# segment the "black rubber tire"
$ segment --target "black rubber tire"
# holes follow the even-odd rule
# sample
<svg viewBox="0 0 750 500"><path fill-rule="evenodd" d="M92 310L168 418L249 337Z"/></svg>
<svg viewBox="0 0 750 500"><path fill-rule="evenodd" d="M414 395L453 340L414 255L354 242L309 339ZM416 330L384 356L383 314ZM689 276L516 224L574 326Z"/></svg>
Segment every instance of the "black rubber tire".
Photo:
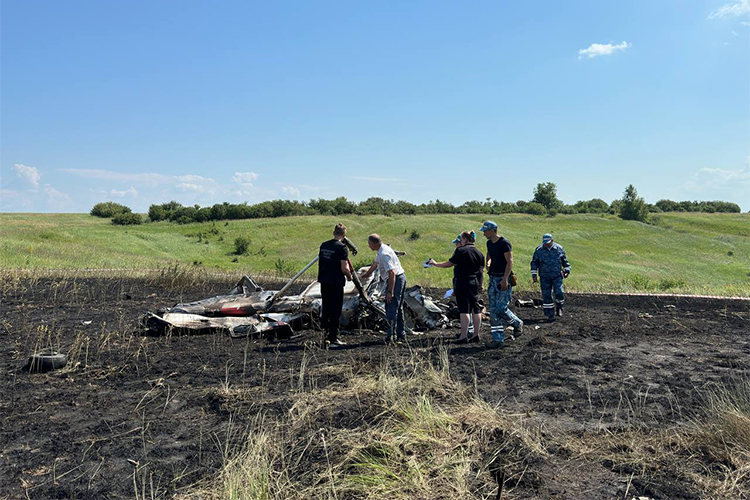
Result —
<svg viewBox="0 0 750 500"><path fill-rule="evenodd" d="M30 373L43 373L62 368L67 364L67 355L51 351L44 351L32 355L22 369L22 370Z"/></svg>

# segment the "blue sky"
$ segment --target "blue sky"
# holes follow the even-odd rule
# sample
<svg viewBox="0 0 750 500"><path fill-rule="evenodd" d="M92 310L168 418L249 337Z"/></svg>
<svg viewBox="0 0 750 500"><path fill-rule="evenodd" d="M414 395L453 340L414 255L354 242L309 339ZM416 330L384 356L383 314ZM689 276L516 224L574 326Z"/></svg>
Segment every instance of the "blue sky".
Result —
<svg viewBox="0 0 750 500"><path fill-rule="evenodd" d="M98 201L113 200L144 212L150 204L176 200L184 204L345 197L358 201L373 196L421 202L438 199L456 203L489 197L504 201L528 200L538 182L556 182L561 200L618 199L630 182L649 203L660 199L729 200L750 211L750 0L640 0L621 2L296 1L69 1L3 0L0 9L0 211L85 212Z"/></svg>

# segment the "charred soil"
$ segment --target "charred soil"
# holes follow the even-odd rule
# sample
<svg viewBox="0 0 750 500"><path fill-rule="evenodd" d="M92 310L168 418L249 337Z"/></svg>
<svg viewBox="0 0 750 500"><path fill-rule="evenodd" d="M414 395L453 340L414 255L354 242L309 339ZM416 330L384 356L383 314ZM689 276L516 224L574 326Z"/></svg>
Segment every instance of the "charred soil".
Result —
<svg viewBox="0 0 750 500"><path fill-rule="evenodd" d="M504 498L702 498L720 495L714 485L742 465L708 452L693 434L678 431L701 420L708 390L746 380L750 371L749 302L700 299L571 295L562 318L545 324L541 309L513 308L526 324L522 337L507 341L504 349L489 350L480 344L457 345L452 342L457 329L436 330L409 337L407 344L384 346L381 332L353 331L341 335L348 345L327 351L317 348L322 333L307 329L285 342L232 338L220 333L190 336L147 337L138 330L138 319L144 312L225 292L228 284L197 284L179 287L159 280L97 279L53 279L5 284L1 301L0 498L170 498L190 495L197 484L206 489L226 464L230 451L243 443L243 431L261 418L283 424L301 407L301 398L327 398L355 375L371 373L393 360L445 358L442 365L454 382L535 432L542 451L528 454L504 469ZM307 420L311 434L295 429L284 431L302 438L325 428L329 440L322 448L309 443L303 458L311 467L344 461L349 450L337 447L336 433L354 433L384 416L370 392L315 411ZM474 498L494 498L504 459L524 445L508 435L497 441L496 449L477 450L465 478ZM49 348L69 355L66 368L42 374L30 374L20 370L31 354ZM745 498L742 487L723 490L728 498ZM360 498L358 494L343 492L338 498ZM482 341L490 340L486 322Z"/></svg>

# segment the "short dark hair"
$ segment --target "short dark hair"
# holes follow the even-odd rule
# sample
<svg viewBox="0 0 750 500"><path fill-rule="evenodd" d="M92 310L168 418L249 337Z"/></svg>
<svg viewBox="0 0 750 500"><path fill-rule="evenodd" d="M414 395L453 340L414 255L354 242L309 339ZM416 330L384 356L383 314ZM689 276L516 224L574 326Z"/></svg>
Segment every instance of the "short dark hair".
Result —
<svg viewBox="0 0 750 500"><path fill-rule="evenodd" d="M463 231L461 234L461 238L466 240L471 243L475 242L476 235L474 231Z"/></svg>
<svg viewBox="0 0 750 500"><path fill-rule="evenodd" d="M346 233L346 226L340 223L338 223L334 228L333 232L334 236L344 236Z"/></svg>
<svg viewBox="0 0 750 500"><path fill-rule="evenodd" d="M382 242L380 236L374 233L368 236L368 241L373 243L376 244L381 244Z"/></svg>

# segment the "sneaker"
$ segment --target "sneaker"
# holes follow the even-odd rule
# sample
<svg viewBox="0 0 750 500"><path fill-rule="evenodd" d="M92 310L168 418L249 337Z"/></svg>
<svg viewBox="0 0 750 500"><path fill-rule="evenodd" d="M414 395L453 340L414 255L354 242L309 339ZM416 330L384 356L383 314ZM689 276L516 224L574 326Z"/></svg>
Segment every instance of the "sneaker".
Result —
<svg viewBox="0 0 750 500"><path fill-rule="evenodd" d="M504 348L505 343L500 341L494 341L494 340L485 344L486 349L491 349Z"/></svg>
<svg viewBox="0 0 750 500"><path fill-rule="evenodd" d="M479 343L480 340L478 335L473 335L468 337L467 338L468 342L471 343Z"/></svg>
<svg viewBox="0 0 750 500"><path fill-rule="evenodd" d="M405 342L406 342L406 338L404 335L400 335L402 336L397 337L396 342L397 344L401 344Z"/></svg>
<svg viewBox="0 0 750 500"><path fill-rule="evenodd" d="M523 321L519 319L519 323L515 326L513 328L513 334L514 338L518 338L523 332L524 323Z"/></svg>
<svg viewBox="0 0 750 500"><path fill-rule="evenodd" d="M346 345L346 342L343 341L338 339L336 339L332 341L327 341L327 343L329 346L330 347L337 347Z"/></svg>
<svg viewBox="0 0 750 500"><path fill-rule="evenodd" d="M386 336L384 339L384 343L386 344L390 344L392 341L391 336Z"/></svg>
<svg viewBox="0 0 750 500"><path fill-rule="evenodd" d="M547 316L545 322L548 323L553 323L554 321L554 316Z"/></svg>

